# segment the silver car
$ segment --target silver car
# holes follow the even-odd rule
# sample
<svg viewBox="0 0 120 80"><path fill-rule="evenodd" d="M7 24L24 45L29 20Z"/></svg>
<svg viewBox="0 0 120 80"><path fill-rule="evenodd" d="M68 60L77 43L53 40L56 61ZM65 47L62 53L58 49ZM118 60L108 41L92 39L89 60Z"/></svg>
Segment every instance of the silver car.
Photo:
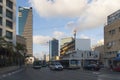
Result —
<svg viewBox="0 0 120 80"><path fill-rule="evenodd" d="M63 70L63 66L58 62L52 62L49 66L50 69L53 70Z"/></svg>

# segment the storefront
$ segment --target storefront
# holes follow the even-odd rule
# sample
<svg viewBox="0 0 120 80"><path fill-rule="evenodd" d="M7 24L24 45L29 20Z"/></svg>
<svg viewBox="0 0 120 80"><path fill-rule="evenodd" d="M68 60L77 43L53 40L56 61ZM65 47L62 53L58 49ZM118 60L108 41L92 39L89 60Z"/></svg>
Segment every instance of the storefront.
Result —
<svg viewBox="0 0 120 80"><path fill-rule="evenodd" d="M117 57L113 59L113 70L118 71L120 71L120 53L116 55L118 56Z"/></svg>

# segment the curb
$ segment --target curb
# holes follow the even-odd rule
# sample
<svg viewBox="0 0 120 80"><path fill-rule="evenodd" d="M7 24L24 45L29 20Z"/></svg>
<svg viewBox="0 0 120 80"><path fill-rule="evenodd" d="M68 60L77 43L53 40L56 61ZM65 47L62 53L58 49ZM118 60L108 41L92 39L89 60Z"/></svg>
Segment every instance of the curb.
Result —
<svg viewBox="0 0 120 80"><path fill-rule="evenodd" d="M0 80L1 80L6 77L13 75L20 72L24 70L24 68L19 68L21 69L17 69L17 70L6 73L5 73L1 75L0 76Z"/></svg>

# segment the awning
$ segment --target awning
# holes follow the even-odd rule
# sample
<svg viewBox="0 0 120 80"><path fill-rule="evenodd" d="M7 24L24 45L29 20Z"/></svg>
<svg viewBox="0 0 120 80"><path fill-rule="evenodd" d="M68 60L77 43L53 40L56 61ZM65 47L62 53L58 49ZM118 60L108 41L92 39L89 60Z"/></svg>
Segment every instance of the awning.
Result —
<svg viewBox="0 0 120 80"><path fill-rule="evenodd" d="M112 60L119 61L120 61L120 57L117 57Z"/></svg>

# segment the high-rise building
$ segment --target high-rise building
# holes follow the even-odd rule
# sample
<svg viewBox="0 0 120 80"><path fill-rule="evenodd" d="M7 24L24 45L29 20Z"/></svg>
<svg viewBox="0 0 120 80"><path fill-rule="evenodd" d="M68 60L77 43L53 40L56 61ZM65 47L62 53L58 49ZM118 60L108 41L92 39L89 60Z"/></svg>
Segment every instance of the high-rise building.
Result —
<svg viewBox="0 0 120 80"><path fill-rule="evenodd" d="M16 0L0 0L0 35L1 37L5 37L6 40L13 43L15 46L16 44Z"/></svg>
<svg viewBox="0 0 120 80"><path fill-rule="evenodd" d="M49 46L50 54L49 58L50 56L50 59L52 59L59 55L59 41L56 39L52 39L54 40L49 41Z"/></svg>
<svg viewBox="0 0 120 80"><path fill-rule="evenodd" d="M112 63L114 59L115 58L116 58L119 53L120 55L120 35L119 37L120 33L120 10L117 11L108 16L107 21L108 22L106 26L105 24L104 31L104 47L105 51L104 49L105 53L105 63L106 67L109 67Z"/></svg>
<svg viewBox="0 0 120 80"><path fill-rule="evenodd" d="M27 55L28 55L32 56L33 52L33 36L32 38L33 34L33 20L32 7L19 7L19 30L18 31L19 35L24 37L25 39L26 37L26 41Z"/></svg>

